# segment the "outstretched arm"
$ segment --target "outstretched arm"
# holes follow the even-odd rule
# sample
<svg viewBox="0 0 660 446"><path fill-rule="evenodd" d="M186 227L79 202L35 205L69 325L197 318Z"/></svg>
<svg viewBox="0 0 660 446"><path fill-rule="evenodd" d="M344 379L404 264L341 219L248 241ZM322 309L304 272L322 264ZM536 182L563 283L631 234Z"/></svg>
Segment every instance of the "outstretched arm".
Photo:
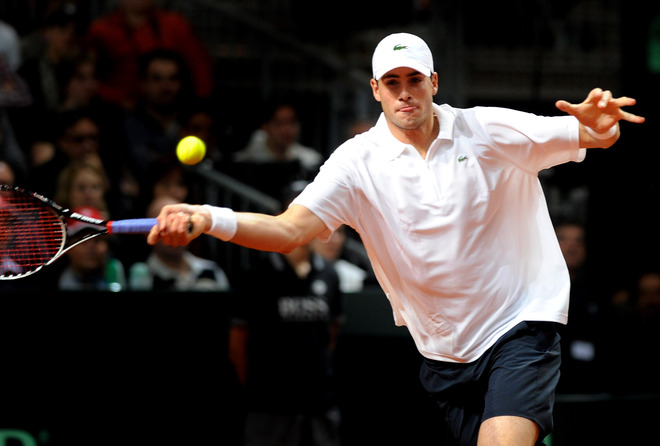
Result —
<svg viewBox="0 0 660 446"><path fill-rule="evenodd" d="M634 123L643 123L645 118L623 111L622 107L635 105L636 99L626 97L614 98L611 91L598 88L591 91L586 99L581 104L572 104L564 100L558 100L555 105L558 109L576 117L580 123L580 148L608 148L618 140L620 133L618 122L622 120Z"/></svg>
<svg viewBox="0 0 660 446"><path fill-rule="evenodd" d="M236 229L229 239L233 243L246 247L266 251L289 252L298 246L304 245L320 234L327 230L323 221L307 208L299 205L291 205L285 212L277 216L254 213L236 213L226 210L236 218ZM146 241L152 245L160 241L167 245L174 246L186 245L195 238L204 233L210 232L213 225L212 216L208 208L199 205L180 204L164 206L158 217L158 225L153 227Z"/></svg>

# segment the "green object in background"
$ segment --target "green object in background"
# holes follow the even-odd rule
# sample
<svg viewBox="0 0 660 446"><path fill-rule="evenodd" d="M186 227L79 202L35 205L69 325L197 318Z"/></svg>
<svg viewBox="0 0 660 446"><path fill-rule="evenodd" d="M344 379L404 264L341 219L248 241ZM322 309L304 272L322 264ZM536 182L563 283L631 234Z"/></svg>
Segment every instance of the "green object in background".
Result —
<svg viewBox="0 0 660 446"><path fill-rule="evenodd" d="M647 54L647 66L650 72L654 74L660 74L660 16L658 16L652 20L649 27Z"/></svg>

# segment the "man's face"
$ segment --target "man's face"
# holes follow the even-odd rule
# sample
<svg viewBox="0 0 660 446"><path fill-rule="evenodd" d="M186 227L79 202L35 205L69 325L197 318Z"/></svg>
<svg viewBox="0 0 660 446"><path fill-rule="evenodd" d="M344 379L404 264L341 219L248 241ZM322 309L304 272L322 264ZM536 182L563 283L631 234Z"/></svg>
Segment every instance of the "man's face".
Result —
<svg viewBox="0 0 660 446"><path fill-rule="evenodd" d="M98 153L99 145L99 128L95 122L88 118L82 118L73 125L59 138L58 143L61 149L69 158L74 160L83 161Z"/></svg>
<svg viewBox="0 0 660 446"><path fill-rule="evenodd" d="M371 79L372 91L375 99L380 102L384 113L390 125L405 131L416 130L433 117L432 99L437 92L437 74L433 73L430 77L424 75L413 69L405 67L401 67L389 71L378 80Z"/></svg>
<svg viewBox="0 0 660 446"><path fill-rule="evenodd" d="M142 83L144 95L146 100L151 106L158 107L169 107L174 104L181 88L181 82L179 68L176 62L164 59L155 59L150 64L147 70L146 77Z"/></svg>
<svg viewBox="0 0 660 446"><path fill-rule="evenodd" d="M268 135L268 141L270 146L281 150L285 149L297 141L299 135L300 127L295 110L289 106L282 106L277 109L271 119L262 126Z"/></svg>
<svg viewBox="0 0 660 446"><path fill-rule="evenodd" d="M586 242L583 228L579 226L571 224L566 224L557 227L556 232L559 243L561 249L569 270L574 270L580 267L584 264L586 257Z"/></svg>
<svg viewBox="0 0 660 446"><path fill-rule="evenodd" d="M109 247L107 240L100 238L96 238L87 241L76 246L66 253L71 266L74 270L82 274L87 274L100 271L104 268L107 262L107 258Z"/></svg>

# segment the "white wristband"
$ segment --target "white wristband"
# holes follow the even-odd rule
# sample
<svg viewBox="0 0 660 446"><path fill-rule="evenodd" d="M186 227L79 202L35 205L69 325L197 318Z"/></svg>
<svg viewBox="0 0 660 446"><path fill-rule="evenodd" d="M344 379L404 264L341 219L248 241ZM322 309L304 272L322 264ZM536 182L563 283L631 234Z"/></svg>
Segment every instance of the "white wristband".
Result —
<svg viewBox="0 0 660 446"><path fill-rule="evenodd" d="M224 207L217 207L206 204L202 206L209 211L212 221L211 229L206 233L224 241L228 241L233 238L237 231L237 217L235 213L232 209Z"/></svg>
<svg viewBox="0 0 660 446"><path fill-rule="evenodd" d="M588 126L584 126L585 131L591 136L598 140L606 140L611 138L615 136L617 132L617 126L616 124L612 126L606 131L601 133L596 131Z"/></svg>

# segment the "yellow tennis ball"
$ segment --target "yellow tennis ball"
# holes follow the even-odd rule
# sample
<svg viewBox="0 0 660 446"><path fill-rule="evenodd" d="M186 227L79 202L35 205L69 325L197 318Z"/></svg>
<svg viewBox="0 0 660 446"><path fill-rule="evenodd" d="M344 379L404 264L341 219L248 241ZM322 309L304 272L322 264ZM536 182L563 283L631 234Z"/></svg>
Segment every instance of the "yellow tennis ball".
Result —
<svg viewBox="0 0 660 446"><path fill-rule="evenodd" d="M206 153L206 148L204 142L200 139L194 136L187 136L180 140L177 146L177 157L183 164L192 165L199 163L204 157Z"/></svg>

